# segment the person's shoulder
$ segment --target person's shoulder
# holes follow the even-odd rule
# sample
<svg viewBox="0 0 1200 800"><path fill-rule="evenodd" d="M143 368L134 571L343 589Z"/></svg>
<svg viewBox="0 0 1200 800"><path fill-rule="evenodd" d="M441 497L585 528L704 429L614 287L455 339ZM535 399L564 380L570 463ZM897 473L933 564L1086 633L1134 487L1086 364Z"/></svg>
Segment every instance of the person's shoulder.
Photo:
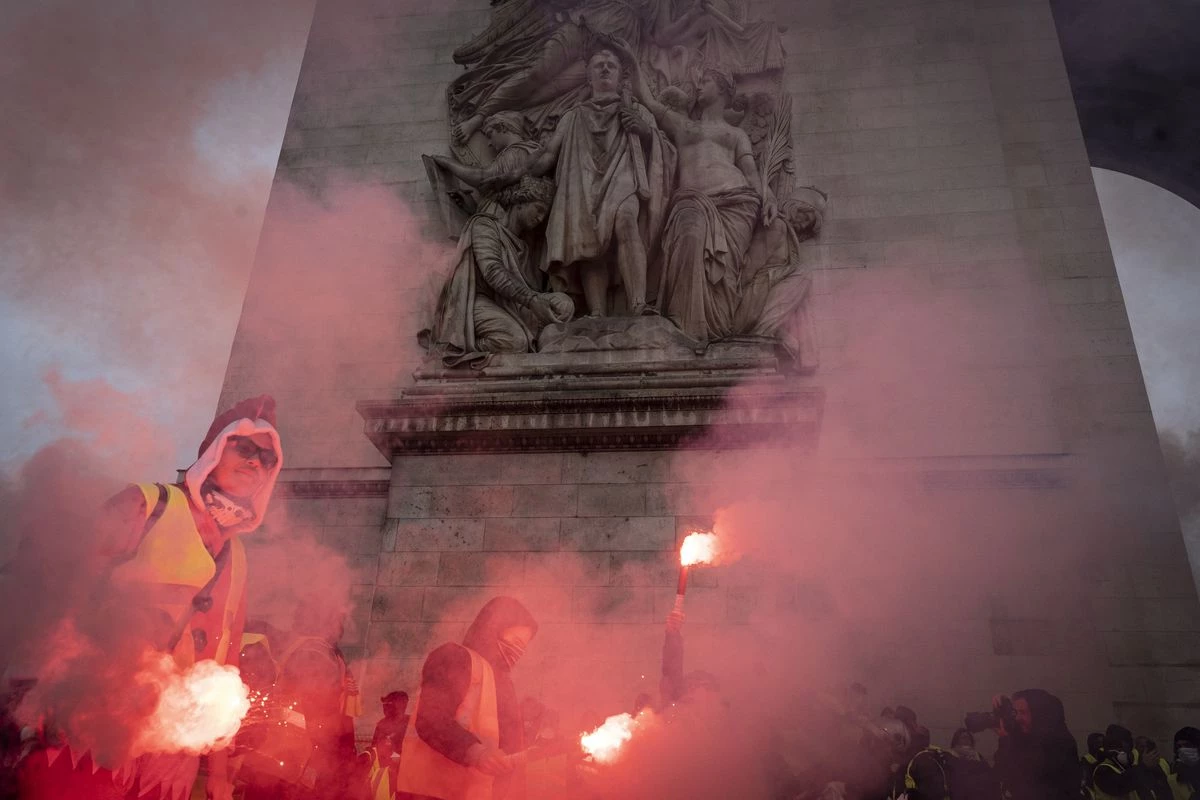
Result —
<svg viewBox="0 0 1200 800"><path fill-rule="evenodd" d="M129 484L123 489L110 497L104 504L105 510L116 514L144 515L147 504L145 492L139 484Z"/></svg>
<svg viewBox="0 0 1200 800"><path fill-rule="evenodd" d="M439 663L463 661L470 661L470 656L469 651L462 645L450 641L439 646L430 652L425 663Z"/></svg>

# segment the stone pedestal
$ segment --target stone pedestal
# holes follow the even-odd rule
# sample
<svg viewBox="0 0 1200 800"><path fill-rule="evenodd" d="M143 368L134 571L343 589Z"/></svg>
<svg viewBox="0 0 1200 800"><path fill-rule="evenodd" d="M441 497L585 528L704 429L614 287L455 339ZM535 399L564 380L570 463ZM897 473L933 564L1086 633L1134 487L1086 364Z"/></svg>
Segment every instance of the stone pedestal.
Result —
<svg viewBox="0 0 1200 800"><path fill-rule="evenodd" d="M396 400L359 402L358 409L366 421L365 433L385 457L411 453L581 451L669 448L686 441L695 446L728 447L774 440L809 449L816 444L823 407L824 392L810 381L782 373L770 345L733 343L711 347L701 356L677 349L623 350L495 356L483 367L444 369L428 365L417 372L417 382ZM738 386L737 403L727 404L727 395Z"/></svg>

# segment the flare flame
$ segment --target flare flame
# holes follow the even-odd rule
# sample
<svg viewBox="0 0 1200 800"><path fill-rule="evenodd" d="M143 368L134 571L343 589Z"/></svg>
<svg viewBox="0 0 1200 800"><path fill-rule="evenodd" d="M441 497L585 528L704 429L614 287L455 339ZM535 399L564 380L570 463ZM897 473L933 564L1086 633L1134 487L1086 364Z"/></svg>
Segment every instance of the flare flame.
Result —
<svg viewBox="0 0 1200 800"><path fill-rule="evenodd" d="M709 565L717 562L720 556L720 550L718 538L714 533L697 531L689 534L683 541L680 548L680 565L686 567L701 564Z"/></svg>
<svg viewBox="0 0 1200 800"><path fill-rule="evenodd" d="M625 744L631 740L636 732L645 726L649 718L647 711L642 711L636 717L628 713L611 716L600 726L591 732L580 735L580 744L586 756L596 763L611 764L617 761Z"/></svg>
<svg viewBox="0 0 1200 800"><path fill-rule="evenodd" d="M251 706L248 690L236 668L220 665L210 660L201 661L181 673L169 655L155 654L138 677L139 682L156 684L160 691L157 706L141 732L135 749L141 752L201 754L226 747L232 742Z"/></svg>

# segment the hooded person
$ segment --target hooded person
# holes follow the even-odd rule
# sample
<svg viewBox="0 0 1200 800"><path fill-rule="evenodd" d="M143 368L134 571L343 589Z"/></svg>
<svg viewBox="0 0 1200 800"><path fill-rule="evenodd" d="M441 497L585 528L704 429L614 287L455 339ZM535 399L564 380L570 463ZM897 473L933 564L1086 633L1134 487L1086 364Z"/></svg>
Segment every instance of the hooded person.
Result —
<svg viewBox="0 0 1200 800"><path fill-rule="evenodd" d="M397 778L397 797L406 800L502 800L519 800L523 793L520 752L524 749L522 710L510 673L537 631L537 621L521 603L510 597L494 597L481 609L460 644L446 643L431 652L423 665L420 691L411 723L405 735Z"/></svg>
<svg viewBox="0 0 1200 800"><path fill-rule="evenodd" d="M262 522L282 464L282 448L275 424L275 401L266 395L242 401L215 418L200 446L197 458L177 484L133 484L109 500L105 510L103 542L97 555L107 570L100 589L126 605L118 609L155 649L169 653L181 670L204 660L237 667L245 618L247 567L242 536L255 530ZM71 742L71 730L66 731L66 746L48 750L45 762L28 774L22 797L147 798L158 800L189 795L198 773L199 757L185 753L145 753L119 764L101 764L86 744ZM208 796L221 799L232 796L224 750L209 754Z"/></svg>
<svg viewBox="0 0 1200 800"><path fill-rule="evenodd" d="M1104 756L1093 772L1093 795L1099 800L1154 800L1150 779L1157 767L1138 764L1135 755L1135 742L1133 734L1126 728L1114 724L1107 727L1104 736Z"/></svg>
<svg viewBox="0 0 1200 800"><path fill-rule="evenodd" d="M1171 767L1170 783L1175 800L1195 800L1200 797L1200 729L1188 726L1180 729L1174 736L1174 761Z"/></svg>
<svg viewBox="0 0 1200 800"><path fill-rule="evenodd" d="M1078 747L1066 724L1064 707L1060 699L1043 689L1029 689L1012 694L1014 717L1011 731L1007 722L999 728L1000 741L995 760L995 769L1006 792L1015 800L1078 800L1080 788Z"/></svg>

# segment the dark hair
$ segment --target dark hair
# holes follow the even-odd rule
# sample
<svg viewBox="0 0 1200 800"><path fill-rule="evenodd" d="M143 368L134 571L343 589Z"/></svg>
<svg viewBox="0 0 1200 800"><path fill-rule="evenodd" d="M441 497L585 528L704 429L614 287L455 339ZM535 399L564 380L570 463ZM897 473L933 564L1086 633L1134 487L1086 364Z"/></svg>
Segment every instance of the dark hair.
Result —
<svg viewBox="0 0 1200 800"><path fill-rule="evenodd" d="M1186 726L1177 731L1174 737L1174 743L1184 742L1196 746L1200 746L1200 729L1190 726Z"/></svg>
<svg viewBox="0 0 1200 800"><path fill-rule="evenodd" d="M403 691L392 691L381 698L381 703L385 704L400 703L407 703L409 700L409 696L407 692Z"/></svg>

